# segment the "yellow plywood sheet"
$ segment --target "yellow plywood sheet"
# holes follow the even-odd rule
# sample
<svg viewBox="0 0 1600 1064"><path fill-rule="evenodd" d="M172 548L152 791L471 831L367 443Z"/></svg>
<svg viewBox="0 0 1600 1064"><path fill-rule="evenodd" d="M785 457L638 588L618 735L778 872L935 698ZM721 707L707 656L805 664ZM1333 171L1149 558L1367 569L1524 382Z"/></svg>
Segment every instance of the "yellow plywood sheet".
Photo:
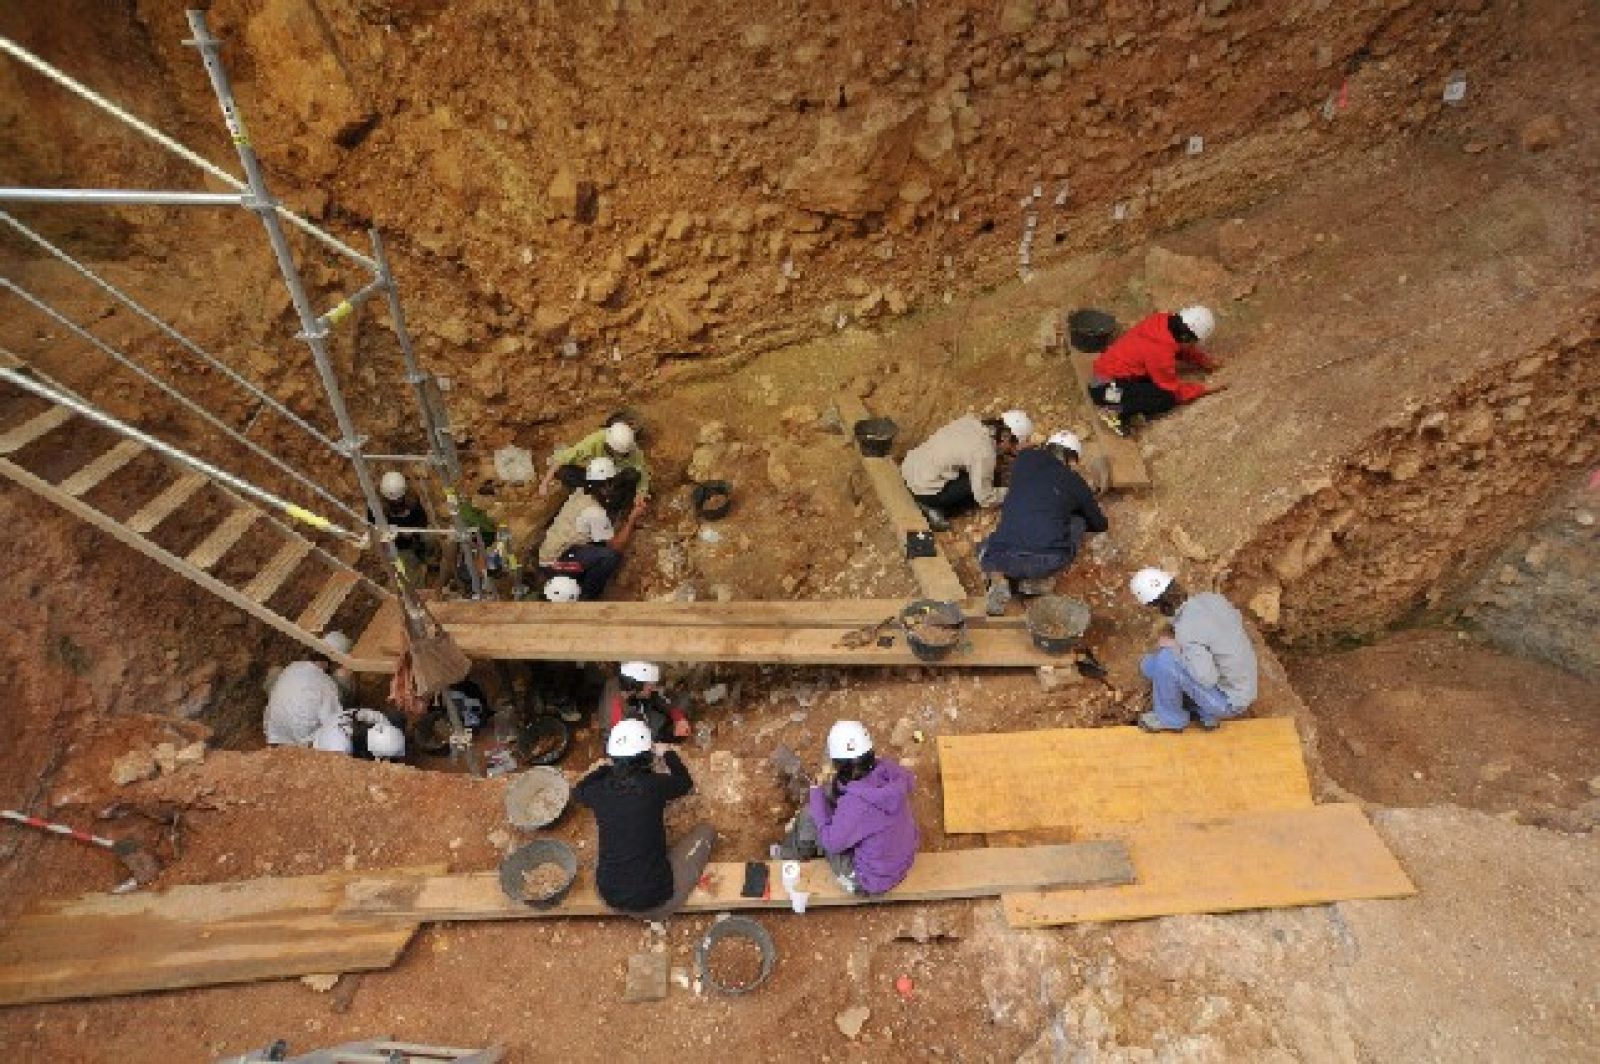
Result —
<svg viewBox="0 0 1600 1064"><path fill-rule="evenodd" d="M1123 829L1117 836L1127 841L1137 875L1133 884L1068 891L1037 891L1007 894L1002 900L1006 918L1012 927L1040 927L1091 921L1118 921L1168 915L1224 912L1318 904L1348 900L1404 897L1417 893L1412 883L1358 806L1336 804L1207 820L1152 822Z"/></svg>
<svg viewBox="0 0 1600 1064"><path fill-rule="evenodd" d="M1133 727L942 736L938 737L946 833L1026 831L1043 828L1086 828L1163 819L1309 807L1313 802L1294 722L1286 718L1230 721L1214 732L1193 728L1181 733L1150 734Z"/></svg>

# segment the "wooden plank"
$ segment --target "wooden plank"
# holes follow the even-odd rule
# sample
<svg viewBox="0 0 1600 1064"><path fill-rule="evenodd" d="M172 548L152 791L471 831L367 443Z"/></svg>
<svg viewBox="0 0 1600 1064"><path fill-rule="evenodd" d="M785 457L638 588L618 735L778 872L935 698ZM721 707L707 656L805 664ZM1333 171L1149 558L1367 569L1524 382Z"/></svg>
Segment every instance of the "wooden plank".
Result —
<svg viewBox="0 0 1600 1064"><path fill-rule="evenodd" d="M363 921L334 915L352 873L201 886L182 886L160 893L91 896L43 908L16 921L0 933L0 1005L63 1000L290 977L316 973L371 970L393 965L418 926L395 920ZM436 867L412 870L414 874L439 871Z"/></svg>
<svg viewBox="0 0 1600 1064"><path fill-rule="evenodd" d="M1310 807L1311 791L1294 722L1287 718L1235 720L1210 733L1194 727L1180 734L1150 734L1131 727L938 736L946 833L1023 831L1054 827L1086 828L1151 820Z"/></svg>
<svg viewBox="0 0 1600 1064"><path fill-rule="evenodd" d="M898 615L911 599L829 600L800 601L784 600L758 601L608 601L567 603L458 600L430 603L430 609L443 623L550 624L604 625L710 627L797 627L854 630ZM987 618L980 602L966 605L969 626L1023 629L1026 623L1023 615Z"/></svg>
<svg viewBox="0 0 1600 1064"><path fill-rule="evenodd" d="M64 407L52 406L51 408L0 435L0 455L10 455L58 428L73 417L72 412Z"/></svg>
<svg viewBox="0 0 1600 1064"><path fill-rule="evenodd" d="M352 659L369 662L392 662L397 660L403 646L405 638L403 617L398 599L391 598L385 600L374 613L356 641L350 653ZM430 602L430 609L443 604ZM392 671L394 666L390 665L386 671Z"/></svg>
<svg viewBox="0 0 1600 1064"><path fill-rule="evenodd" d="M188 563L198 569L209 570L235 545L261 516L260 511L248 506L239 506L230 512L185 558Z"/></svg>
<svg viewBox="0 0 1600 1064"><path fill-rule="evenodd" d="M346 570L335 570L297 619L296 624L307 631L318 634L322 632L359 580L358 573ZM400 648L396 647L394 652L397 656Z"/></svg>
<svg viewBox="0 0 1600 1064"><path fill-rule="evenodd" d="M1033 891L1007 894L1002 902L1011 927L1041 927L1089 921L1111 921L1193 913L1217 913L1414 895L1417 889L1356 805L1325 805L1305 809L1251 813L1205 820L1154 821L1126 828L1119 834L1129 845L1137 878L1132 884L1073 891Z"/></svg>
<svg viewBox="0 0 1600 1064"><path fill-rule="evenodd" d="M1141 447L1134 438L1118 436L1096 421L1091 447L1098 449L1109 462L1112 488L1123 490L1151 488L1152 483ZM1076 375L1084 404L1094 405L1088 395L1088 385L1093 376L1092 365L1096 355L1074 351L1070 360Z"/></svg>
<svg viewBox="0 0 1600 1064"><path fill-rule="evenodd" d="M205 475L192 471L185 471L159 494L144 505L127 523L128 529L140 536L147 535L198 492L209 481Z"/></svg>
<svg viewBox="0 0 1600 1064"><path fill-rule="evenodd" d="M245 595L254 601L263 604L287 581L290 575L311 551L313 545L307 540L295 538L286 541L268 562L243 589Z"/></svg>
<svg viewBox="0 0 1600 1064"><path fill-rule="evenodd" d="M845 633L833 628L767 628L599 625L592 628L574 625L476 624L445 624L462 650L473 658L495 660L618 661L641 659L668 662L709 662L865 666L919 665L953 667L1032 667L1063 664L1067 659L1038 651L1024 629L969 628L965 642L940 661L922 662L911 653L898 629L885 633L894 639L890 646L849 647L840 641ZM399 655L401 635L397 629L386 632L388 641L363 646L362 657Z"/></svg>
<svg viewBox="0 0 1600 1064"><path fill-rule="evenodd" d="M887 515L903 550L907 533L931 531L925 517L906 484L896 462L892 458L860 456L867 478ZM945 601L962 602L967 599L967 592L953 566L942 554L907 560L923 597ZM872 416L858 396L845 391L835 402L846 432L851 435L854 423Z"/></svg>
<svg viewBox="0 0 1600 1064"><path fill-rule="evenodd" d="M62 481L59 488L69 495L82 496L113 473L125 466L135 458L147 450L144 444L136 440L122 439L107 451Z"/></svg>
<svg viewBox="0 0 1600 1064"><path fill-rule="evenodd" d="M903 902L918 902L992 896L1022 889L1041 889L1040 880L1059 888L1131 883L1133 874L1125 847L1112 839L1086 843L1013 849L974 849L920 854L904 882L885 895L867 898L843 892L824 860L804 862L799 888L809 892L808 908ZM613 913L596 894L590 869L584 868L566 899L553 909L536 909L506 898L494 872L400 878L388 875L349 882L342 913L358 920L392 919L409 922L521 919L609 915ZM741 862L712 863L687 902L684 912L790 908L789 896L781 881L780 861L769 861L770 898L741 898L745 865ZM1031 888L1006 887L1020 881L1036 885Z"/></svg>

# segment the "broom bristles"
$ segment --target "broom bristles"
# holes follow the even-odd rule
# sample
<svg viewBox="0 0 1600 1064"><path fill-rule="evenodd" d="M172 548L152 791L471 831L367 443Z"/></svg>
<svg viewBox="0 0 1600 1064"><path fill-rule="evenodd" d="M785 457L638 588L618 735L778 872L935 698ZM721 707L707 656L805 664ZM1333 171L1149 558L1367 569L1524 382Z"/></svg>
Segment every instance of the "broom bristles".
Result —
<svg viewBox="0 0 1600 1064"><path fill-rule="evenodd" d="M446 688L466 678L471 668L471 661L447 633L414 640L411 644L413 676L417 692L424 698L429 698Z"/></svg>

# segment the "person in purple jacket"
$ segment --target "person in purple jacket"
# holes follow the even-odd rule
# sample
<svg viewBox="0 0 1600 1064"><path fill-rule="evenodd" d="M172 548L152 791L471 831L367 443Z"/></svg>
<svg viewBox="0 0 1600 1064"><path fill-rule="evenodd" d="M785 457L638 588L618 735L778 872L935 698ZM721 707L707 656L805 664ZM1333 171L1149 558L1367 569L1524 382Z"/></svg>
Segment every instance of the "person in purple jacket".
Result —
<svg viewBox="0 0 1600 1064"><path fill-rule="evenodd" d="M825 856L843 888L851 893L880 896L901 883L913 865L920 839L910 803L914 774L891 759L877 759L869 732L859 721L838 721L831 727L826 747L835 772L830 783L810 788L806 807L798 812L781 852L788 859Z"/></svg>

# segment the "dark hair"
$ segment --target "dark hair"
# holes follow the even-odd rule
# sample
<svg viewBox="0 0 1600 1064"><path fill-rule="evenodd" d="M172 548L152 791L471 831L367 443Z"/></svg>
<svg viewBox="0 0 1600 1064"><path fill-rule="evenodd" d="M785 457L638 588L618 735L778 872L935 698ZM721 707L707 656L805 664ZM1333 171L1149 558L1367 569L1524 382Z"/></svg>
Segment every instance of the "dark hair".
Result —
<svg viewBox="0 0 1600 1064"><path fill-rule="evenodd" d="M627 676L620 676L620 689L625 694L635 694L642 690L644 686L643 682Z"/></svg>
<svg viewBox="0 0 1600 1064"><path fill-rule="evenodd" d="M1078 452L1059 444L1049 444L1046 449L1051 455L1064 464L1069 465L1080 460L1080 456Z"/></svg>
<svg viewBox="0 0 1600 1064"><path fill-rule="evenodd" d="M636 789L643 778L653 772L654 754L652 750L646 750L639 754L628 757L612 758L612 780L620 787L626 789Z"/></svg>
<svg viewBox="0 0 1600 1064"><path fill-rule="evenodd" d="M1175 340L1184 344L1198 343L1199 339L1177 313L1168 314L1167 322L1169 331Z"/></svg>
<svg viewBox="0 0 1600 1064"><path fill-rule="evenodd" d="M835 759L833 763L836 771L836 779L840 786L865 777L871 772L876 763L875 751L869 750L852 759Z"/></svg>
<svg viewBox="0 0 1600 1064"><path fill-rule="evenodd" d="M1017 440L1016 435L1002 419L995 418L982 419L982 423L989 431L992 437L998 442L1003 442L1004 436L1010 436L1012 440Z"/></svg>

